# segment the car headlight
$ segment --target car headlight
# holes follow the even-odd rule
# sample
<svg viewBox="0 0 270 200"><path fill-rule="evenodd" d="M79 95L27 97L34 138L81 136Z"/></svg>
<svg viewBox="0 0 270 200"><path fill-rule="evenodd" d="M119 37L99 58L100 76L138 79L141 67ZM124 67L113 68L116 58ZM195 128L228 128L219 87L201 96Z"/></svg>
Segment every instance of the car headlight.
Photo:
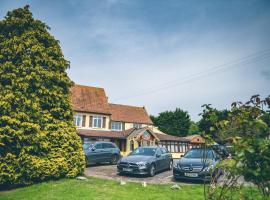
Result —
<svg viewBox="0 0 270 200"><path fill-rule="evenodd" d="M139 169L143 169L147 168L147 163L145 162L137 162L136 164L138 165Z"/></svg>
<svg viewBox="0 0 270 200"><path fill-rule="evenodd" d="M203 169L204 172L208 172L212 171L212 170L214 167L214 165L212 164L208 166Z"/></svg>

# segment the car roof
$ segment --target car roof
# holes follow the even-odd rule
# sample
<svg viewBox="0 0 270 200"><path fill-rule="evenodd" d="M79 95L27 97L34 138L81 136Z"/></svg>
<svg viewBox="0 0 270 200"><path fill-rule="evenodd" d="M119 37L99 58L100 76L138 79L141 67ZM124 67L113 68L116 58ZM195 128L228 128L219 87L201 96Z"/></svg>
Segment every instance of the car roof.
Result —
<svg viewBox="0 0 270 200"><path fill-rule="evenodd" d="M140 146L142 147L137 147L140 148L161 148L158 146Z"/></svg>
<svg viewBox="0 0 270 200"><path fill-rule="evenodd" d="M103 141L96 141L93 143L111 143L113 142Z"/></svg>
<svg viewBox="0 0 270 200"><path fill-rule="evenodd" d="M202 150L215 151L211 148L192 148L190 149L188 150Z"/></svg>

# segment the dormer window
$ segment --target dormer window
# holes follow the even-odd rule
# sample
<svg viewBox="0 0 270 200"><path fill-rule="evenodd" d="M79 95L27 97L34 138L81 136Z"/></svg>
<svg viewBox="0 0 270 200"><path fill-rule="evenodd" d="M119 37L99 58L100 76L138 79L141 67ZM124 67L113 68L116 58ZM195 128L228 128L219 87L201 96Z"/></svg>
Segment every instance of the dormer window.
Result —
<svg viewBox="0 0 270 200"><path fill-rule="evenodd" d="M142 124L137 123L133 123L133 128L137 128L138 129L142 127Z"/></svg>
<svg viewBox="0 0 270 200"><path fill-rule="evenodd" d="M121 131L122 129L122 122L111 122L111 129L115 131Z"/></svg>
<svg viewBox="0 0 270 200"><path fill-rule="evenodd" d="M97 116L93 116L93 128L102 128L103 121L103 117L101 116L95 115Z"/></svg>
<svg viewBox="0 0 270 200"><path fill-rule="evenodd" d="M76 115L74 116L75 126L80 127L82 126L82 115Z"/></svg>

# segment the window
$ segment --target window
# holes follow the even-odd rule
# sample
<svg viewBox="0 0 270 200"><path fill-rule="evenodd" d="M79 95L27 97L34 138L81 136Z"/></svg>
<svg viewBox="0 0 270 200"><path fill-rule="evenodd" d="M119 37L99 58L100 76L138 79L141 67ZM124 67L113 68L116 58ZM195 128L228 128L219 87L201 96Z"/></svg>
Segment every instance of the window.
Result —
<svg viewBox="0 0 270 200"><path fill-rule="evenodd" d="M82 115L76 115L74 116L75 126L80 127L82 126Z"/></svg>
<svg viewBox="0 0 270 200"><path fill-rule="evenodd" d="M98 149L102 149L102 143L99 143L95 145L95 148Z"/></svg>
<svg viewBox="0 0 270 200"><path fill-rule="evenodd" d="M103 120L104 119L100 116L93 116L93 127L96 128L102 128Z"/></svg>
<svg viewBox="0 0 270 200"><path fill-rule="evenodd" d="M161 155L162 153L161 149L158 148L156 151L157 156L158 155Z"/></svg>
<svg viewBox="0 0 270 200"><path fill-rule="evenodd" d="M130 142L130 151L133 151L134 149L134 141L132 139Z"/></svg>
<svg viewBox="0 0 270 200"><path fill-rule="evenodd" d="M114 148L116 147L112 144L108 143L103 143L102 146L103 144L103 148Z"/></svg>
<svg viewBox="0 0 270 200"><path fill-rule="evenodd" d="M166 154L169 153L166 148L161 148L162 154Z"/></svg>
<svg viewBox="0 0 270 200"><path fill-rule="evenodd" d="M142 127L142 124L137 123L133 123L133 128L137 128L138 129Z"/></svg>
<svg viewBox="0 0 270 200"><path fill-rule="evenodd" d="M171 149L170 142L167 142L166 145L169 152L171 152Z"/></svg>
<svg viewBox="0 0 270 200"><path fill-rule="evenodd" d="M122 129L122 122L112 122L111 125L111 129L117 131L121 131Z"/></svg>
<svg viewBox="0 0 270 200"><path fill-rule="evenodd" d="M171 146L171 148L170 148L172 153L176 152L175 151L175 147L174 142L170 142Z"/></svg>

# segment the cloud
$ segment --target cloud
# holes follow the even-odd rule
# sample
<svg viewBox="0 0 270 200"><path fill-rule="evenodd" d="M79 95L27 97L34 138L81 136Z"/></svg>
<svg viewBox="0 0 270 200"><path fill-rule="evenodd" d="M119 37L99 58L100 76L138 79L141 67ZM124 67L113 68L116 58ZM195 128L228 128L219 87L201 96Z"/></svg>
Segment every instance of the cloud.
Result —
<svg viewBox="0 0 270 200"><path fill-rule="evenodd" d="M268 70L263 70L261 73L263 77L267 79L268 80L270 80L270 70L266 71Z"/></svg>
<svg viewBox="0 0 270 200"><path fill-rule="evenodd" d="M49 2L45 1L31 1L30 3L34 16L46 22L52 29L52 33L60 41L66 58L71 61L71 68L68 72L71 78L76 82L82 84L104 87L110 101L117 103L145 106L150 114L156 114L165 110L174 110L176 106L188 111L194 120L197 120L203 104L210 103L221 109L230 105L232 101L239 100L246 101L251 95L259 93L264 96L270 93L269 89L265 85L269 84L269 59L245 62L213 74L191 80L183 84L181 82L186 78L198 73L209 71L214 67L265 49L269 48L270 22L270 14L267 3L261 2L246 1L240 4L223 2L198 4L197 2L169 1L127 1L117 0L95 1L70 1L64 4L60 1ZM6 9L16 5L15 1L6 1L4 4ZM177 83L171 87L162 88L169 83ZM144 92L146 95L136 95ZM158 91L151 93L151 89Z"/></svg>

